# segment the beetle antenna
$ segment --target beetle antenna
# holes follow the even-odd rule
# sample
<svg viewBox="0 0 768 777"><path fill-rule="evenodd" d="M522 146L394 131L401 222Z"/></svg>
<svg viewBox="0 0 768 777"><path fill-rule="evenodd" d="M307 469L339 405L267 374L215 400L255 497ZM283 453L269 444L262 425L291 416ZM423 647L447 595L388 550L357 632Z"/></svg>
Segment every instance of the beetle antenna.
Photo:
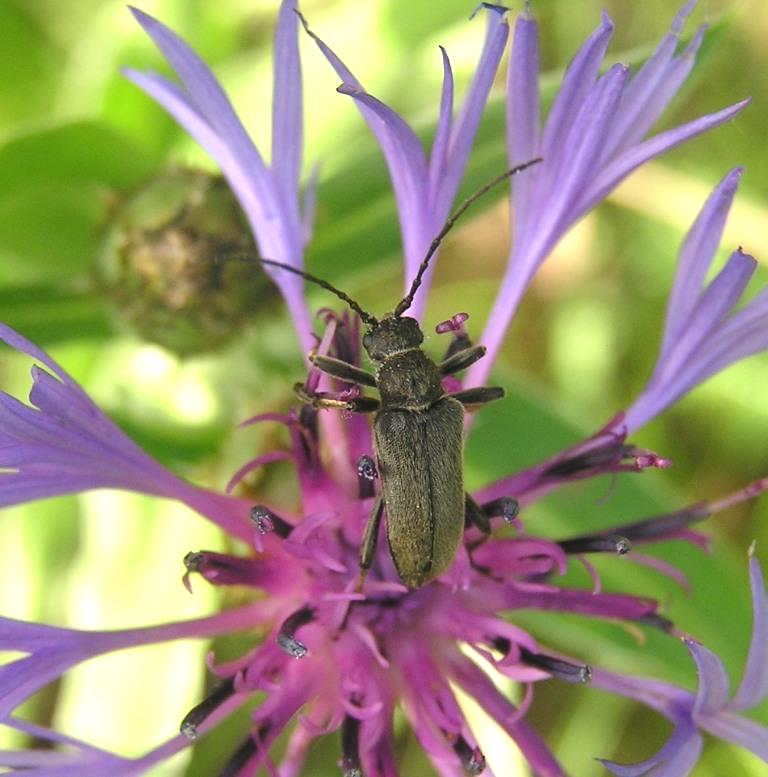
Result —
<svg viewBox="0 0 768 777"><path fill-rule="evenodd" d="M421 284L424 275L428 268L430 262L444 238L467 209L476 201L497 185L516 174L542 161L541 156L507 170L487 183L470 196L450 215L441 229L430 245L425 256L420 265L408 292L394 310L394 316L399 317L412 305L415 295Z"/></svg>
<svg viewBox="0 0 768 777"><path fill-rule="evenodd" d="M264 265L274 266L294 274L302 277L306 280L315 284L334 294L349 306L352 310L356 312L365 323L371 326L375 326L378 322L374 316L363 309L357 302L344 292L329 282L315 276L308 272L274 260L266 259L259 257L255 257L256 261Z"/></svg>

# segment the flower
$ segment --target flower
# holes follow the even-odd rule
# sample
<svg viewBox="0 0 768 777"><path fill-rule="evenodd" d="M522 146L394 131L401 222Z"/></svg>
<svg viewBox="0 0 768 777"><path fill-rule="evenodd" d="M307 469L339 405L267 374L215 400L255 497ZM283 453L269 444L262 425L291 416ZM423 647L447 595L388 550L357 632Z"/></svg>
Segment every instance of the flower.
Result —
<svg viewBox="0 0 768 777"><path fill-rule="evenodd" d="M507 116L507 150L510 167L534 157L542 157L544 162L513 181L512 213L516 229L506 272L481 338L493 358L498 350L519 302L532 277L570 227L640 165L691 138L734 117L749 101L745 99L717 112L644 139L682 85L693 66L705 29L699 29L689 45L679 55L676 51L683 25L696 4L691 0L678 13L669 32L641 69L634 76L626 66L615 63L600 76L599 70L614 27L607 14L570 63L542 131L539 127L539 70L538 27L529 10L517 18L508 75ZM492 359L476 363L467 376L468 385L478 385L486 380Z"/></svg>
<svg viewBox="0 0 768 777"><path fill-rule="evenodd" d="M273 94L273 157L271 166L267 166L231 105L228 98L210 71L195 53L172 31L152 17L135 8L130 10L166 57L183 84L182 88L160 75L127 69L125 75L163 106L217 161L249 220L258 244L264 255L298 268L303 265L303 248L311 233L314 191L311 186L302 205L299 198L299 180L302 157L302 88L296 29L295 2L282 2L275 35L276 61ZM303 293L301 280L297 276L281 273L274 278L284 297L303 348L308 351L312 345L310 334L312 328Z"/></svg>
<svg viewBox="0 0 768 777"><path fill-rule="evenodd" d="M765 727L735 713L758 705L768 694L768 607L762 573L758 561L750 557L750 577L753 601L754 621L752 639L744 675L735 697L728 701L729 681L723 664L715 654L691 639L686 639L685 644L696 664L700 686L695 694L659 682L623 677L601 672L595 673L593 679L596 686L643 701L670 719L675 725L674 733L658 753L642 763L628 766L602 760L610 771L619 777L638 777L649 774L665 777L687 773L695 766L702 748L700 729L750 750L764 761L768 761L768 740Z"/></svg>
<svg viewBox="0 0 768 777"><path fill-rule="evenodd" d="M674 539L704 544L705 537L690 527L713 513L766 491L767 477L724 497L595 532L554 539L528 534L515 509L576 478L669 465L667 459L628 443L626 437L712 373L765 347L762 292L734 313L755 261L738 250L712 282L702 289L741 171L730 172L709 199L684 242L657 367L638 399L593 436L536 467L507 477L467 499L467 513L477 524L498 523L489 534L469 525L452 566L437 579L412 589L404 585L382 540L362 581L359 560L369 515L376 512L376 468L370 427L359 414L327 414L313 405L318 395L351 412L363 402L357 386L323 375L317 365L330 357L360 368L360 319L326 310L321 338L314 343L299 275L273 270L302 343L316 346L301 393L311 400L287 414L265 413L245 422L282 424L290 440L289 449L266 452L234 474L229 490L250 470L282 458L292 463L299 484L299 508L260 504L190 485L152 460L106 418L66 372L42 350L8 327L0 327L0 338L34 360L29 405L0 394L1 503L10 504L98 487L124 488L184 502L240 542L230 551L194 550L186 555L183 582L191 591L198 576L210 585L252 592L246 603L203 618L122 631L82 631L0 618L0 649L17 653L0 671L0 719L50 745L36 750L0 753L0 765L36 777L139 775L215 728L222 718L259 695L244 741L220 760L221 777L252 775L259 766L286 777L311 769L309 746L321 734L340 731L341 770L345 777L397 775L395 713L402 709L434 769L442 775L487 773L485 758L455 690L471 695L517 745L536 775L559 777L566 772L526 716L537 682L587 683L631 698L672 719L676 732L657 755L634 767L603 761L614 774L684 777L698 761L702 729L743 746L768 761L768 729L737 714L768 696L766 599L759 564L749 559L755 626L743 684L729 703L724 670L716 656L665 619L658 602L642 595L605 591L587 555L604 552L632 559L684 581L677 567L635 552L636 546ZM632 81L622 66L596 77L611 27L607 17L572 62L541 139L537 129L536 26L528 11L518 19L510 75L510 159L542 150L545 162L520 174L513 189L518 228L507 279L519 293L564 231L636 165L733 114L741 105L639 142L689 71L701 33L680 57L673 54L689 2L656 52ZM299 206L298 183L302 134L296 5L284 0L277 25L274 135L278 142L269 168L262 160L212 75L185 43L147 14L133 12L180 75L185 91L159 76L129 72L129 77L162 103L219 161L248 214L264 255L300 270L310 208ZM238 632L257 633L249 650L229 662L208 661L218 684L179 721L179 732L137 759L116 755L20 719L13 714L33 693L90 657L161 641ZM364 91L334 53L310 31L376 134L388 161L400 212L407 269L413 275L450 206L506 36L506 18L497 6L488 6L489 32L461 118L453 126L451 64L443 51L444 83L438 130L429 163L402 118ZM590 665L546 646L514 618L518 610L558 611L648 627L684 640L700 672L699 692ZM575 557L593 576L592 591L559 580ZM453 336L449 354L467 346L462 313L437 327ZM511 678L527 687L519 706L501 692L491 677ZM491 313L498 344L513 312ZM272 745L284 733L288 742L278 767Z"/></svg>

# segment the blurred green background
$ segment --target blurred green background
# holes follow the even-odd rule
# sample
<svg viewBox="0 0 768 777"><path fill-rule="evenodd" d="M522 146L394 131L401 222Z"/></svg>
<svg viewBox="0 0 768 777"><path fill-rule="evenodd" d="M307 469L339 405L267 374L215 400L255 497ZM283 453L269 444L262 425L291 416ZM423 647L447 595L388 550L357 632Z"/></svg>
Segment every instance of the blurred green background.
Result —
<svg viewBox="0 0 768 777"><path fill-rule="evenodd" d="M144 341L119 322L94 270L112 219L126 198L162 169L214 165L164 113L119 74L121 66L166 69L151 43L118 0L0 0L0 317L51 352L131 435L163 462L195 481L222 488L233 470L254 455L286 442L279 431L234 429L248 415L290 406L290 386L303 372L301 355L281 305L268 297L228 345L185 359ZM701 1L685 34L706 21L711 28L696 69L661 124L668 127L751 95L754 103L734 121L644 167L573 231L540 273L510 331L494 375L511 396L478 415L467 453L467 476L474 487L541 459L598 427L633 398L652 370L678 245L708 193L728 169L742 163L747 169L723 242L723 257L738 245L765 260L768 168L768 10L762 2ZM218 533L183 508L132 495L98 492L6 510L0 523L0 610L4 615L84 628L119 628L212 612L221 598L200 583L190 598L179 583L182 556L191 549L224 547ZM673 469L571 487L533 507L525 517L530 531L558 538L726 493L768 472L768 359L759 356L712 380L634 438L675 461ZM321 163L316 231L306 259L311 270L341 286L376 312L398 297L402 283L394 205L384 163L350 100L335 93L336 77L305 38L307 167ZM428 139L434 125L441 75L437 44L448 48L462 95L482 40L484 24L467 22L470 2L307 0L301 9L372 92L400 110ZM77 670L27 704L27 714L124 754L138 755L175 732L181 717L203 694L206 645L174 644L99 659ZM746 549L757 538L757 555L766 561L768 500L740 506L710 520L714 557L671 542L656 552L684 569L694 585L690 595L643 567L615 559L597 559L607 589L656 596L676 623L720 654L737 682L750 636ZM277 0L158 0L143 5L193 44L222 80L263 153L269 155L271 40ZM593 756L640 759L653 753L670 731L666 723L597 690L539 684L531 718L574 775L601 775ZM426 321L441 321L461 309L471 313L470 332L478 336L504 266L509 238L505 206L498 191L455 231L441 255ZM642 646L618 627L573 618L525 614L520 617L543 641L605 668L654 675L694 686L694 670L680 643L651 632ZM537 0L531 4L540 23L546 99L573 52L598 21L602 3L584 0ZM668 27L677 4L608 0L604 5L617 23L609 59L641 63ZM462 190L467 193L505 167L501 73ZM245 730L242 718L152 774L166 777L211 775ZM696 776L765 774L765 766L730 747L710 742ZM526 774L507 745L485 721L476 724L496 775ZM26 395L29 361L4 351L0 367L5 391ZM337 774L335 738L318 744L307 775ZM430 774L416 744L402 733L403 775ZM255 490L281 491L285 471L278 465L250 481ZM586 574L575 569L568 579L587 587ZM2 730L0 745L24 744ZM216 648L225 653L243 647L226 640ZM329 301L311 289L315 307ZM755 717L768 722L765 704Z"/></svg>

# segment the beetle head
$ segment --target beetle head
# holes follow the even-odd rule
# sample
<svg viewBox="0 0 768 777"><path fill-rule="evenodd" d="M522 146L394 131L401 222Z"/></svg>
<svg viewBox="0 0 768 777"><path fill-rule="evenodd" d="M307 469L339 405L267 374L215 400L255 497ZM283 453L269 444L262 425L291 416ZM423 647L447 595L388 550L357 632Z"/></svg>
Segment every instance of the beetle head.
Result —
<svg viewBox="0 0 768 777"><path fill-rule="evenodd" d="M363 338L363 345L372 360L379 362L396 353L419 347L422 343L424 338L419 324L414 318L388 315L370 327Z"/></svg>

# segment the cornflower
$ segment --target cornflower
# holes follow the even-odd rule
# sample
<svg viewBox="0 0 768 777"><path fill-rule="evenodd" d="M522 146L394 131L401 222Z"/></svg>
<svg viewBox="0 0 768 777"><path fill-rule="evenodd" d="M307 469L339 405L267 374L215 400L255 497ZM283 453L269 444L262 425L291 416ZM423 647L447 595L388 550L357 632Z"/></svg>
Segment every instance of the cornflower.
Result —
<svg viewBox="0 0 768 777"><path fill-rule="evenodd" d="M235 751L221 755L220 777L245 777L263 769L280 777L314 773L309 748L317 736L340 731L341 771L345 777L393 777L398 774L395 715L401 709L438 774L504 774L505 764L488 765L456 696L457 687L476 700L515 742L537 776L558 777L566 772L526 717L537 681L583 682L632 699L671 719L675 732L657 754L634 766L603 760L613 775L683 777L698 761L704 730L768 759L768 730L740 714L768 696L768 603L758 561L749 559L755 625L743 680L732 700L720 659L661 615L658 602L641 595L606 591L586 556L605 552L636 559L680 580L677 568L634 552L634 547L674 539L705 545L706 538L691 525L767 489L765 478L726 496L595 532L552 540L529 534L510 508L489 537L469 527L453 565L438 579L412 591L400 581L385 543L380 542L369 575L359 586L359 551L375 485L370 428L359 416L322 416L309 405L285 414L264 413L245 423L282 423L291 441L287 451L269 451L236 472L226 494L190 484L161 466L128 439L97 407L63 368L22 335L0 325L0 339L34 361L29 404L0 394L0 503L7 505L95 488L118 488L181 501L237 540L238 552L191 551L185 558L185 586L197 575L211 585L252 590L250 601L203 618L128 630L92 632L0 619L0 648L22 654L0 669L0 714L4 723L48 744L42 749L0 753L0 765L29 777L97 777L142 774L216 727L221 719L260 693L248 733ZM522 291L561 236L636 166L736 114L744 102L645 140L648 131L691 69L702 32L678 55L678 38L692 3L687 4L652 57L634 77L621 65L598 72L612 28L607 16L573 59L541 134L538 129L537 25L527 10L516 22L508 83L508 150L512 166L541 154L543 162L521 173L512 185L516 230L507 273L483 337L490 349L467 382L484 380ZM738 249L708 284L707 277L741 173L729 172L708 199L683 243L656 368L637 399L596 434L537 466L511 475L473 495L480 506L514 497L523 507L578 478L669 466L667 459L628 443L627 437L713 373L768 346L768 295L764 289L736 310L757 263ZM154 74L128 73L129 77L165 107L219 162L251 221L263 255L300 270L311 225L311 204L300 205L301 95L296 0L283 0L275 38L274 149L271 165L264 163L211 72L181 39L145 13L133 11L178 74L184 88ZM211 637L236 632L257 632L252 649L228 663L208 662L218 682L209 695L180 717L178 733L134 759L114 754L14 716L19 705L80 662L105 653L167 640ZM488 33L459 119L453 120L451 62L443 51L444 83L436 137L428 159L407 122L365 90L334 52L303 23L344 82L338 90L354 99L377 138L388 161L400 215L408 283L448 213L508 34L505 10L488 4ZM550 648L515 622L515 612L526 608L623 621L683 638L699 673L697 692L588 664ZM359 320L348 313L326 312L321 336L314 342L300 276L271 267L303 346L357 365L360 361ZM299 505L256 504L228 493L247 472L281 458L293 463L300 488ZM325 388L345 402L356 392L310 365L303 390L310 395ZM592 591L557 584L575 558L594 575ZM527 688L518 706L500 691L492 677L509 677ZM452 349L467 344L462 313L437 327L453 335ZM413 303L416 316L423 308L428 274ZM285 732L288 743L278 756L273 744Z"/></svg>

